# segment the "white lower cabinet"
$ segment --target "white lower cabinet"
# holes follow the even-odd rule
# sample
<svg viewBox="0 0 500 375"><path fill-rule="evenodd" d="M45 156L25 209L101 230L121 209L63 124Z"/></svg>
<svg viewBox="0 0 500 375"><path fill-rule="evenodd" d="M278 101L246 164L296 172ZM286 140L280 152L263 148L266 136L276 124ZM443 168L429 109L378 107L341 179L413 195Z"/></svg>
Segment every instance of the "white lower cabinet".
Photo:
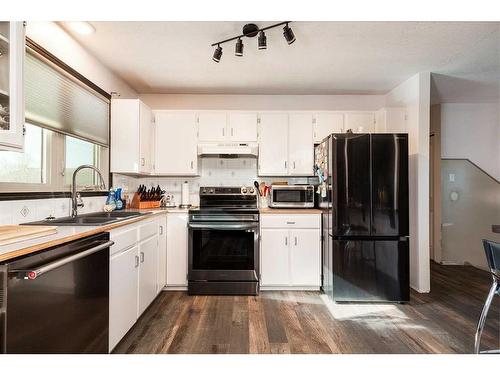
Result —
<svg viewBox="0 0 500 375"><path fill-rule="evenodd" d="M141 315L155 298L157 294L157 276L158 254L158 236L153 236L139 244L139 256L140 260L139 273L139 295L137 316Z"/></svg>
<svg viewBox="0 0 500 375"><path fill-rule="evenodd" d="M167 218L168 225L167 228L167 286L176 289L174 288L184 289L187 285L188 257L188 213L168 213Z"/></svg>
<svg viewBox="0 0 500 375"><path fill-rule="evenodd" d="M124 226L110 231L110 239L115 242L110 251L109 317L109 352L113 349L135 323L139 317L147 308L156 297L160 289L158 285L162 269L159 265L161 256L165 259L165 255L159 255L167 250L161 248L160 239L166 237L161 232L160 228L166 224L165 216L161 216L157 219L149 220Z"/></svg>
<svg viewBox="0 0 500 375"><path fill-rule="evenodd" d="M110 261L109 309L109 349L111 351L133 325L137 318L138 282L138 271L139 263L138 246L136 245L126 250L111 256Z"/></svg>
<svg viewBox="0 0 500 375"><path fill-rule="evenodd" d="M166 217L158 219L158 258L157 289L158 294L164 288L166 284L167 260L167 221Z"/></svg>
<svg viewBox="0 0 500 375"><path fill-rule="evenodd" d="M261 244L260 248L261 258L261 287L268 289L302 289L319 289L321 285L321 272L320 215L303 214L295 215L270 215L261 215Z"/></svg>

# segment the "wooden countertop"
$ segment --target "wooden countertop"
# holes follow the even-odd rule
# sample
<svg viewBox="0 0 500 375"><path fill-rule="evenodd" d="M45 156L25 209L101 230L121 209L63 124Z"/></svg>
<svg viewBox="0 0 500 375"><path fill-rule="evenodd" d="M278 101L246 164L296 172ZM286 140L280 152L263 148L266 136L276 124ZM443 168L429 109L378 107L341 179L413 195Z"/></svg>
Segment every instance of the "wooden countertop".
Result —
<svg viewBox="0 0 500 375"><path fill-rule="evenodd" d="M306 208L302 209L298 208L292 208L288 209L282 208L260 208L259 210L260 214L290 214L294 215L299 214L321 214L321 210L317 209L312 209Z"/></svg>
<svg viewBox="0 0 500 375"><path fill-rule="evenodd" d="M170 208L160 208L154 209L136 210L132 209L124 211L134 211L147 212L152 214L135 217L125 220L100 226L58 226L56 234L18 242L8 245L0 246L0 261L4 261L46 249L50 247L59 245L95 234L109 231L113 229L144 220L148 219L155 216L170 213L187 213L188 209Z"/></svg>

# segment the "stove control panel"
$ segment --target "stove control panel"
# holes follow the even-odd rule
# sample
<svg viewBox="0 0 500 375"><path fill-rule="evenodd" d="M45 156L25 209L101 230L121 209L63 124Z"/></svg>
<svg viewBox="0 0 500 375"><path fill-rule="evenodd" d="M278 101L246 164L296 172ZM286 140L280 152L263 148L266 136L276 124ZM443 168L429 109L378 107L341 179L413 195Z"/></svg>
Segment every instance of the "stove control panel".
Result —
<svg viewBox="0 0 500 375"><path fill-rule="evenodd" d="M200 187L200 195L256 195L255 188L250 186L245 186L241 187Z"/></svg>

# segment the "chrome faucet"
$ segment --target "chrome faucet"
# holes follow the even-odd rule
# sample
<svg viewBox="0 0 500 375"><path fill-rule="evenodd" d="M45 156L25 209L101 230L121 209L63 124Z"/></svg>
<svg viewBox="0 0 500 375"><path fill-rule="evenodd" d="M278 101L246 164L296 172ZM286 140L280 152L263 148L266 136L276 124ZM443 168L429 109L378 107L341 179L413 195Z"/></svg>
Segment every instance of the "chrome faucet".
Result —
<svg viewBox="0 0 500 375"><path fill-rule="evenodd" d="M82 165L77 167L73 173L72 178L72 192L71 196L72 202L72 212L71 216L76 217L78 213L78 208L84 207L84 203L81 197L80 193L77 193L76 180L77 175L80 170L85 169L91 169L98 173L101 183L100 188L106 189L104 180L100 171L95 167L91 165Z"/></svg>

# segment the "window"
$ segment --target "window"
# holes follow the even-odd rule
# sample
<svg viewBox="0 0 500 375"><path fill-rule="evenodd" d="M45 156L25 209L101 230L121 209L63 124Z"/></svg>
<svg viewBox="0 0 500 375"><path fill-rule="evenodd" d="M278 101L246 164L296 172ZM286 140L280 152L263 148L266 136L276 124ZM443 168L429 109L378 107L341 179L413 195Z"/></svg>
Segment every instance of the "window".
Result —
<svg viewBox="0 0 500 375"><path fill-rule="evenodd" d="M85 164L94 166L100 170L100 164L101 146L69 136L65 136L65 183L69 186L72 182L72 176L75 169L81 165ZM84 169L77 175L77 185L82 186L89 186L99 185L98 177L96 173L90 169Z"/></svg>
<svg viewBox="0 0 500 375"><path fill-rule="evenodd" d="M37 126L25 124L26 131L24 148L24 152L0 151L0 181L6 183L42 184L46 182L45 169L45 143L46 135L50 132Z"/></svg>

